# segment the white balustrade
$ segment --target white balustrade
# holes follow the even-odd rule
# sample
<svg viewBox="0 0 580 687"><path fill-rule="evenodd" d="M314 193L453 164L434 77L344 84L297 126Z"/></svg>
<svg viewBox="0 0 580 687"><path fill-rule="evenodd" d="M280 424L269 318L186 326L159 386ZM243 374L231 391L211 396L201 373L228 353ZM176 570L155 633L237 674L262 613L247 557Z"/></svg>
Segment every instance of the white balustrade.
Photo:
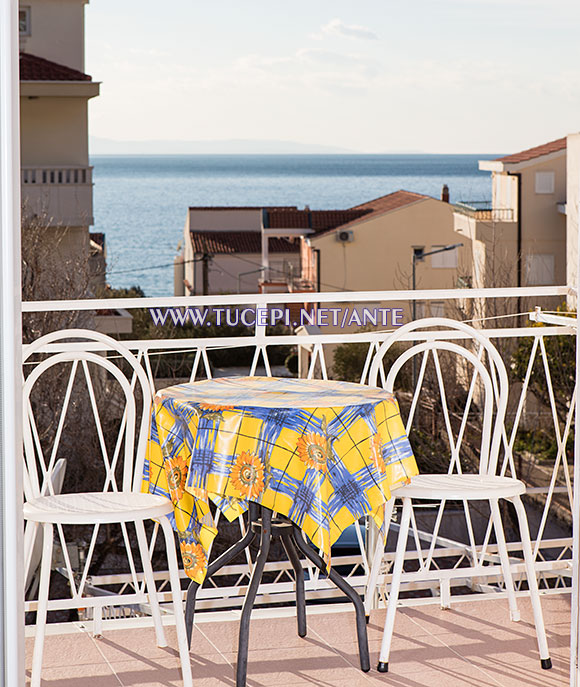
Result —
<svg viewBox="0 0 580 687"><path fill-rule="evenodd" d="M24 166L21 171L21 190L23 207L25 216L35 216L48 226L87 226L93 224L92 167L56 166L47 167L41 166Z"/></svg>
<svg viewBox="0 0 580 687"><path fill-rule="evenodd" d="M530 525L542 593L556 593L570 588L572 571L571 536L549 534L547 530L556 505L560 513L571 512L571 469L565 447L571 431L574 398L565 418L559 416L555 400L558 392L553 386L554 373L561 362L548 354L547 343L551 338L575 336L575 329L564 325L532 326L529 318L522 313L517 319L523 326L501 326L507 321L503 317L480 323L501 352L508 339L514 343L526 337L530 340L523 381L514 386L500 463L504 459L508 472L516 469L511 457L532 399L530 384L532 373L542 376L549 401L542 409L546 434L551 431L556 454L552 465L541 465L545 478L543 484L530 485L526 505L535 509ZM256 325L254 333L244 337L180 338L125 341L138 357L147 373L153 392L156 388L155 363L168 354L187 357L190 366L182 376L191 379L213 375L210 360L212 350L254 347L254 356L245 373L255 372L260 364L265 374L273 374L269 356L273 346L287 345L299 347L311 359L306 368L308 376L327 377L332 348L341 343L361 343L367 346L367 361L363 368L361 383L365 383L370 361L379 343L388 335L388 331L341 332L328 333L320 326L320 333L271 335L261 326ZM115 299L115 305L130 310L137 308L222 307L226 299L229 307L281 307L285 304L309 301L324 307L337 307L341 305L388 304L404 308L411 300L459 302L476 300L480 303L495 297L514 304L524 298L538 306L547 299L563 301L569 291L566 287L537 287L533 288L479 289L292 294L237 294L222 296ZM429 589L432 593L431 603L440 603L439 592L455 587L470 588L474 598L498 598L504 593L496 546L490 542L488 521L479 523L479 533L474 532L472 521L465 539L433 535L421 528L431 516L426 512L414 520L414 538L432 558L435 570L420 581L410 572L403 576L403 590ZM199 607L216 609L241 606L251 570L246 563L223 568L216 578L233 575L236 582L218 587L214 579L198 593ZM265 570L276 573L275 580L260 586L258 603L293 602L293 585L289 563L271 561ZM350 583L362 592L366 581L366 552L359 535L357 554L333 555L333 564L345 571ZM23 302L23 312L95 310L112 307L112 300ZM329 599L336 595L329 583L307 567L306 591L309 599ZM131 574L97 575L90 580L93 588L105 588L109 585L125 585L129 594L134 584ZM462 577L461 565L475 558L486 563L477 579ZM517 584L524 576L518 541L507 544L513 555L513 571ZM62 343L48 348L52 352L75 349L98 350L98 344ZM392 555L388 553L381 581L386 584L390 579L389 566ZM461 331L445 333L445 338L461 339ZM417 341L433 335L413 332L413 340ZM401 599L402 603L427 603L424 599ZM167 580L167 572L157 570L158 579ZM417 558L417 553L410 548L406 558Z"/></svg>

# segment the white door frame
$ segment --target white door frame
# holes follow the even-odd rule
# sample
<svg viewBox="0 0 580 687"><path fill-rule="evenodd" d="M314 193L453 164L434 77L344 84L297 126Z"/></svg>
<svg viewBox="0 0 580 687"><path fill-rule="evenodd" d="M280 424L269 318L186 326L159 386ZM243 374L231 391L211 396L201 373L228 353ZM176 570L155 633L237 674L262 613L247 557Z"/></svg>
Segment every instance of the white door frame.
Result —
<svg viewBox="0 0 580 687"><path fill-rule="evenodd" d="M574 485L572 514L573 522L572 590L571 605L570 671L570 687L580 687L580 568L580 429L580 412L577 404L575 414L574 470ZM579 182L577 212L577 250L576 258L577 262L576 305L577 314L576 353L576 389L580 390L580 323L579 319L580 309L580 184ZM576 162L580 164L580 158Z"/></svg>
<svg viewBox="0 0 580 687"><path fill-rule="evenodd" d="M22 474L21 345L20 207L19 64L18 0L0 0L0 686L5 687L19 687L24 685L24 628Z"/></svg>

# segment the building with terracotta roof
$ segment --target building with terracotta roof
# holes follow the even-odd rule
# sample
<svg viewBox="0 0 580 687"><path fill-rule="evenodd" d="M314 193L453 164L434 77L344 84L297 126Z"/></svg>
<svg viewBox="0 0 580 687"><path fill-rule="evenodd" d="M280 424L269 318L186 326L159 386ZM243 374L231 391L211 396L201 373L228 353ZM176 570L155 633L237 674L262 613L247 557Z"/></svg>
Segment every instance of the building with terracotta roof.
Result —
<svg viewBox="0 0 580 687"><path fill-rule="evenodd" d="M457 204L454 220L456 233L470 239L473 252L472 284L476 287L526 286L566 284L566 219L565 215L567 174L567 139L565 137L493 160L480 161L479 168L491 172L491 200L462 201Z"/></svg>
<svg viewBox="0 0 580 687"><path fill-rule="evenodd" d="M193 293L197 294L212 293L274 291L286 291L294 288L301 278L301 252L304 253L301 237L313 234L324 233L372 212L365 207L340 210L321 210L299 209L295 206L245 207L222 207L189 207L184 230L184 251L176 260L175 294Z"/></svg>
<svg viewBox="0 0 580 687"><path fill-rule="evenodd" d="M184 249L176 261L174 291L176 295L192 294L243 293L257 293L261 283L270 279L283 283L299 272L300 256L299 242L286 236L287 230L276 236L278 229L273 229L275 236L266 236L263 229L268 226L270 216L275 214L274 224L280 224L283 216L292 217L290 231L299 235L302 230L297 208L293 207L193 207L189 208L184 228Z"/></svg>
<svg viewBox="0 0 580 687"><path fill-rule="evenodd" d="M86 270L90 252L89 228L93 223L93 196L92 169L89 164L88 137L88 101L99 94L99 84L85 73L84 54L84 7L87 0L26 0L19 7L20 49L20 113L23 217L28 226L41 227L54 250L60 252L62 269ZM88 278L85 272L79 275L79 283Z"/></svg>
<svg viewBox="0 0 580 687"><path fill-rule="evenodd" d="M453 209L448 200L448 189L444 189L441 200L409 191L400 190L351 208L348 212L361 213L347 222L304 238L302 278L305 284L310 284L314 290L329 291L364 291L406 289L412 288L412 275L413 257L455 244L460 243L453 229ZM416 260L416 289L454 288L461 277L469 272L470 247L465 245ZM419 302L416 311L417 316L442 315L444 302ZM381 304L382 308L394 304Z"/></svg>
<svg viewBox="0 0 580 687"><path fill-rule="evenodd" d="M186 292L198 294L225 292L290 291L310 292L320 290L382 290L410 288L413 256L458 242L453 226L453 209L448 202L408 191L401 190L347 209L327 210L299 209L295 207L198 207L189 209L184 231L185 249L176 264L175 294L180 295ZM471 272L466 262L471 254L470 248L463 247L417 261L417 288L453 288L459 276ZM418 314L441 314L442 303L419 304Z"/></svg>

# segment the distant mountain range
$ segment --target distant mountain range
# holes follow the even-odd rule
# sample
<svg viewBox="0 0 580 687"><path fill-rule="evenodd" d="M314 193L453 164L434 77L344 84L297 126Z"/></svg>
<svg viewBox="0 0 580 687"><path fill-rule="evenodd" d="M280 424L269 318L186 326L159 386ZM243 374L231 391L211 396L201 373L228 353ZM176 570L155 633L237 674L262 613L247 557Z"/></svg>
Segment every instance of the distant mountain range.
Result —
<svg viewBox="0 0 580 687"><path fill-rule="evenodd" d="M139 141L123 141L94 137L90 137L89 147L91 155L167 155L190 154L351 154L359 152L350 149L333 146L301 143L292 141L231 139L226 140L193 141L161 140Z"/></svg>

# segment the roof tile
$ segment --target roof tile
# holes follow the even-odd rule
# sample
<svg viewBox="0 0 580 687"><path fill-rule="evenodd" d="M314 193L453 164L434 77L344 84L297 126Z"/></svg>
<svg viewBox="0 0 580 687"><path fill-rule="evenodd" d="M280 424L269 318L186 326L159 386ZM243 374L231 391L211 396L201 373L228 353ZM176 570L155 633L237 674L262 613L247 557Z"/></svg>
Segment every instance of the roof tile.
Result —
<svg viewBox="0 0 580 687"><path fill-rule="evenodd" d="M20 54L20 81L92 81L91 76L72 68L54 62L38 56L22 52Z"/></svg>
<svg viewBox="0 0 580 687"><path fill-rule="evenodd" d="M562 150L566 149L567 145L567 139L565 137L510 155L498 158L495 160L505 163L518 163L528 161L535 158Z"/></svg>
<svg viewBox="0 0 580 687"><path fill-rule="evenodd" d="M335 228L347 222L349 222L371 211L362 209L355 210L351 209L343 210L298 210L294 208L286 208L282 209L268 210L268 228L310 228L317 232Z"/></svg>
<svg viewBox="0 0 580 687"><path fill-rule="evenodd" d="M425 195L402 190L397 191L356 206L352 209L363 209L372 212L386 212L430 197Z"/></svg>
<svg viewBox="0 0 580 687"><path fill-rule="evenodd" d="M432 197L408 191L400 190L359 205L352 208L345 212L358 213L353 218L339 225L342 228L350 226L357 223L361 217L385 213L425 199L429 199ZM329 228L319 232L318 235L330 232L333 228Z"/></svg>
<svg viewBox="0 0 580 687"><path fill-rule="evenodd" d="M194 231L190 232L194 253L226 254L243 253L261 254L261 232L249 231L217 231L205 232ZM294 253L299 252L300 246L298 242L293 242L287 239L278 237L269 237L269 253Z"/></svg>

